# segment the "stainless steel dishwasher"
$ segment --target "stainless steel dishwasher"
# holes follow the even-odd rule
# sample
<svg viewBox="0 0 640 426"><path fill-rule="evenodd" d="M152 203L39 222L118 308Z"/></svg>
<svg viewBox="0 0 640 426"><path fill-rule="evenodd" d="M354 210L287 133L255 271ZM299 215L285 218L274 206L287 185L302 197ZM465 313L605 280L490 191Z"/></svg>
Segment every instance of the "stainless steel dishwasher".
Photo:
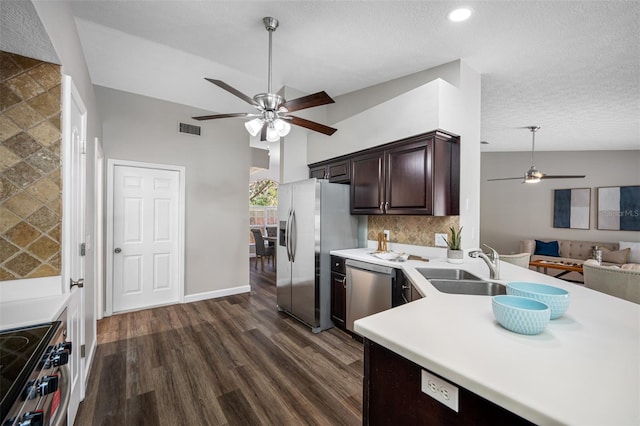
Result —
<svg viewBox="0 0 640 426"><path fill-rule="evenodd" d="M345 263L346 267L346 328L350 331L354 332L354 321L361 318L383 311L392 307L392 294L394 286L395 276L396 270L393 268L365 262L355 260L347 259Z"/></svg>

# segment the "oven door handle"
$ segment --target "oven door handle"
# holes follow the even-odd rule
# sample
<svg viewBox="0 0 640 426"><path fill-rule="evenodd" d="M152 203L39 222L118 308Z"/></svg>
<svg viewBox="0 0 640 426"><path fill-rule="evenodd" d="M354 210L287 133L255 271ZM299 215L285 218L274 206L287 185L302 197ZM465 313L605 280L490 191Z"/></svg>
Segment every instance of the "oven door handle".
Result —
<svg viewBox="0 0 640 426"><path fill-rule="evenodd" d="M68 363L58 368L59 378L59 388L62 392L60 404L53 419L51 419L50 426L61 426L66 425L66 420L69 402L71 395L70 373Z"/></svg>

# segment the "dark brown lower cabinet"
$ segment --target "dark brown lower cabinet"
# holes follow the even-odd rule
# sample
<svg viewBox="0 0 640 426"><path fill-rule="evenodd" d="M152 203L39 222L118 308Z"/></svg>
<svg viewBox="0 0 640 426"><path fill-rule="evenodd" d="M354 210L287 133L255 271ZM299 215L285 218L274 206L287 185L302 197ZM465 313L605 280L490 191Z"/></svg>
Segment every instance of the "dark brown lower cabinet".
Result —
<svg viewBox="0 0 640 426"><path fill-rule="evenodd" d="M331 262L331 318L335 326L345 331L346 317L346 273L345 260L344 258L331 255Z"/></svg>
<svg viewBox="0 0 640 426"><path fill-rule="evenodd" d="M333 272L331 274L331 318L335 326L342 329L345 329L346 315L346 275Z"/></svg>
<svg viewBox="0 0 640 426"><path fill-rule="evenodd" d="M363 419L363 425L532 425L532 423L481 397L455 384L459 390L459 412L456 412L427 395L421 391L422 367L383 347L365 338L364 347Z"/></svg>

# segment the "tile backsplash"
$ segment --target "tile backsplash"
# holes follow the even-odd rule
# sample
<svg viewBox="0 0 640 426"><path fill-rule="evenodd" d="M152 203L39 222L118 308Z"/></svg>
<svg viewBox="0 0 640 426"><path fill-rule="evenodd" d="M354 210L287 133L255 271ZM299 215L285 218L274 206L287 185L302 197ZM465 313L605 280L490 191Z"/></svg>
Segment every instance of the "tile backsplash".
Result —
<svg viewBox="0 0 640 426"><path fill-rule="evenodd" d="M435 233L448 233L449 227L453 225L458 226L459 222L459 216L415 216L393 215L370 215L368 218L368 240L376 241L378 234L386 230L390 230L390 242L397 243L431 247L435 247Z"/></svg>
<svg viewBox="0 0 640 426"><path fill-rule="evenodd" d="M60 66L5 52L0 52L0 281L61 275L61 240L62 194L60 149L61 145L61 81Z"/></svg>

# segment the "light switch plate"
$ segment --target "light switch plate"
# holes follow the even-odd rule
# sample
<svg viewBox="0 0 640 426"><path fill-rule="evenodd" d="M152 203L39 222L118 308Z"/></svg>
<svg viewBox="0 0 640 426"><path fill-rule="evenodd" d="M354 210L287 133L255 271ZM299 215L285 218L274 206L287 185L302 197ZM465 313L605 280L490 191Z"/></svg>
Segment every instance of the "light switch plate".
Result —
<svg viewBox="0 0 640 426"><path fill-rule="evenodd" d="M446 241L447 234L441 233L436 233L435 236L435 246L438 247L447 247L447 239Z"/></svg>
<svg viewBox="0 0 640 426"><path fill-rule="evenodd" d="M444 405L457 412L458 412L458 387L422 369L421 374L421 391Z"/></svg>

